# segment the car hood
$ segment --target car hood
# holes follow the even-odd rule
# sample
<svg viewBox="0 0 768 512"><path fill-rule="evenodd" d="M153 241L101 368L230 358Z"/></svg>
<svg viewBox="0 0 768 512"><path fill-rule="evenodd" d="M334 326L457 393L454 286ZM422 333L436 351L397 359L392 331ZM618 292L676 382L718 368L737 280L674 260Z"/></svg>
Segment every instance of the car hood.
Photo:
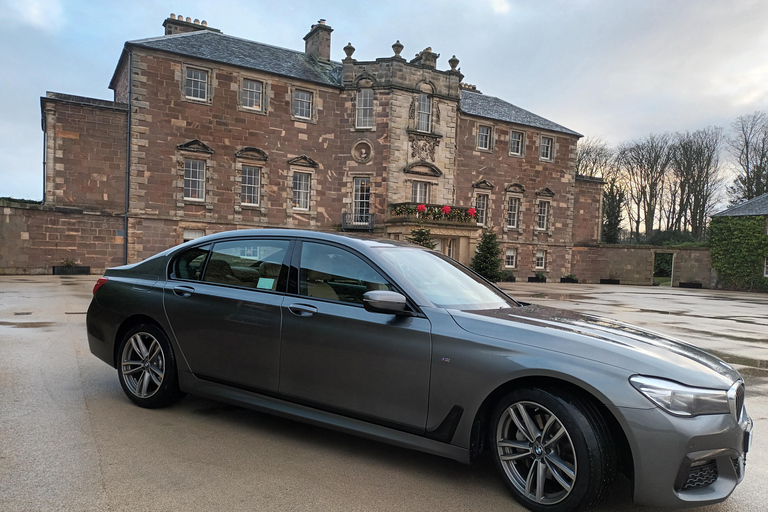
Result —
<svg viewBox="0 0 768 512"><path fill-rule="evenodd" d="M469 332L518 344L529 345L596 361L626 369L628 372L671 379L688 385L724 389L740 378L738 372L725 362L688 343L629 324L591 315L539 305L525 305L521 307L488 310L472 311L449 310L450 314L461 328Z"/></svg>

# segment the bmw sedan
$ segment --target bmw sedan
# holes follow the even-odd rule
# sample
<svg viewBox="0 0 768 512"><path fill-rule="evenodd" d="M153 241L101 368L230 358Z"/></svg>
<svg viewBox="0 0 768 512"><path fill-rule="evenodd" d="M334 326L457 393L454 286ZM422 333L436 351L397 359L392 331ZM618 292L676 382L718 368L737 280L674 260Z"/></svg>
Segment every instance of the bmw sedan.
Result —
<svg viewBox="0 0 768 512"><path fill-rule="evenodd" d="M470 270L438 252L405 243L303 231L262 229L219 233L185 243L136 264L110 269L98 280L86 320L90 351L115 369L126 396L139 407L166 407L190 393L469 463L486 450L491 452L500 476L515 499L532 511L574 511L595 506L608 492L618 472L632 479L636 504L665 507L703 506L725 500L743 478L752 425L744 404L744 381L730 365L690 345L634 326L602 318L517 302Z"/></svg>

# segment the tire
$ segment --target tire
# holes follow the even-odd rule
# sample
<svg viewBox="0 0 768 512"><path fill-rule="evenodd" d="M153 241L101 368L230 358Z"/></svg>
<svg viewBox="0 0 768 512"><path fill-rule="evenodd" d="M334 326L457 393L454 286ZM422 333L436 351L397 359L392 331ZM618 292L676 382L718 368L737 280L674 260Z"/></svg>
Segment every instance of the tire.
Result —
<svg viewBox="0 0 768 512"><path fill-rule="evenodd" d="M173 352L167 337L159 327L151 324L144 324L136 326L128 331L121 342L118 354L118 372L119 380L124 392L134 404L147 408L157 408L171 405L186 395L179 390L176 364Z"/></svg>
<svg viewBox="0 0 768 512"><path fill-rule="evenodd" d="M490 429L493 457L499 473L516 500L525 507L535 512L570 512L584 510L594 507L607 495L617 472L616 450L605 421L591 402L563 391L532 388L524 388L509 393L497 405L493 413Z"/></svg>

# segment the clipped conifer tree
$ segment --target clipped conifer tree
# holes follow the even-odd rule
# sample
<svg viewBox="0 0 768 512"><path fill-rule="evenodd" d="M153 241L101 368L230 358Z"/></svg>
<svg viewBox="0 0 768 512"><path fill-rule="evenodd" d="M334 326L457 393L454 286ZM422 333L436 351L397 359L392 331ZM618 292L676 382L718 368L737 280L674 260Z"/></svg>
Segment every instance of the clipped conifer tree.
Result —
<svg viewBox="0 0 768 512"><path fill-rule="evenodd" d="M436 243L433 239L431 235L431 230L424 228L420 226L420 227L411 231L411 237L405 237L410 242L420 245L429 249L433 249L436 247Z"/></svg>
<svg viewBox="0 0 768 512"><path fill-rule="evenodd" d="M501 251L496 233L487 232L482 234L476 249L476 253L471 262L471 268L478 273L487 279L493 282L497 282L501 280L501 273L500 269L501 263L500 257Z"/></svg>

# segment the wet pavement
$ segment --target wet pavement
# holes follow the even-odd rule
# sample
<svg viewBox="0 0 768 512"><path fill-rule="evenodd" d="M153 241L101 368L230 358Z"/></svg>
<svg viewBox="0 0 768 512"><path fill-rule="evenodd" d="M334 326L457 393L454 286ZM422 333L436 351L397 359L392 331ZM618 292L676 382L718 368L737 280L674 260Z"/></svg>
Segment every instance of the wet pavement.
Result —
<svg viewBox="0 0 768 512"><path fill-rule="evenodd" d="M524 511L508 495L489 457L484 457L471 466L191 396L169 409L147 410L133 406L121 392L116 371L89 354L85 332L85 314L97 276L0 276L0 511L281 510L428 511L441 510ZM725 358L742 371L748 384L747 406L755 422L755 436L744 482L725 503L701 509L708 512L762 511L768 501L768 433L768 295L628 286L514 283L502 286L520 300L612 317L689 341ZM600 511L649 511L631 505L629 482L622 478Z"/></svg>

